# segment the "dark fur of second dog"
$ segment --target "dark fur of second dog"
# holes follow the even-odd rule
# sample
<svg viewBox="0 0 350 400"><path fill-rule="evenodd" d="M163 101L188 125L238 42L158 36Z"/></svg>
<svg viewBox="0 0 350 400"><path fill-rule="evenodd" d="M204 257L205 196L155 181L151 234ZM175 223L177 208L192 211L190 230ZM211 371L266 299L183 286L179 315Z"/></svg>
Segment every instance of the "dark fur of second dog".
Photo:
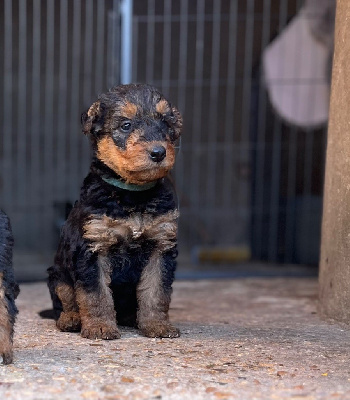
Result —
<svg viewBox="0 0 350 400"><path fill-rule="evenodd" d="M79 201L75 204L62 230L54 265L49 268L49 286L54 308L57 327L62 331L80 331L82 336L88 338L116 339L121 336L116 324L137 327L147 337L178 337L181 333L169 321L168 313L176 265L177 247L177 224L178 214L174 190L167 175L175 162L175 143L181 134L182 120L180 113L154 88L148 85L131 84L118 86L101 95L82 117L83 132L90 137L93 153L90 171L83 184Z"/></svg>
<svg viewBox="0 0 350 400"><path fill-rule="evenodd" d="M0 354L3 360L3 364L10 364L13 360L13 339L15 318L18 312L15 303L15 299L19 293L19 287L15 281L13 269L12 265L13 245L14 242L10 222L6 214L0 209Z"/></svg>

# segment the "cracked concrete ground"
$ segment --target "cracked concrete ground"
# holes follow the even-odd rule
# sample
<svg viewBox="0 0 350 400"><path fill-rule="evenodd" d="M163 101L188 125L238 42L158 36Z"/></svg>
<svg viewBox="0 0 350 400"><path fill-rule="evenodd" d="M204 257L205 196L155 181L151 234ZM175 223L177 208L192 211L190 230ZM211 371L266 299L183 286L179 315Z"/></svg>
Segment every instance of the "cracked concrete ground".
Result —
<svg viewBox="0 0 350 400"><path fill-rule="evenodd" d="M175 285L170 319L183 331L179 339L150 339L140 336L137 330L122 328L122 338L114 341L93 341L81 338L79 334L57 332L53 320L41 319L38 312L51 306L45 283L23 284L17 303L20 311L15 334L15 360L13 365L0 367L0 399L61 399L119 399L308 399L350 399L350 329L322 321L317 314L317 278L245 278L238 279L195 281L178 281Z"/></svg>

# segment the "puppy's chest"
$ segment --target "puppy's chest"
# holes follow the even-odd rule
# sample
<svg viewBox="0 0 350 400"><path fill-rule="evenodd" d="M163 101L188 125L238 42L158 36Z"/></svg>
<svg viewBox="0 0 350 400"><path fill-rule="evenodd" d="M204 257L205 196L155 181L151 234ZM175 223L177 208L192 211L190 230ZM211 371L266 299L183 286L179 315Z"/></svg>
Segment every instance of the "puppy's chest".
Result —
<svg viewBox="0 0 350 400"><path fill-rule="evenodd" d="M113 218L111 215L103 214L91 214L84 225L84 232L83 237L90 242L90 249L94 252L105 255L112 251L130 248L130 249L145 246L151 242L154 248L162 252L168 250L173 247L176 241L178 212L177 210L172 210L163 214L157 215L135 211L124 217L117 217Z"/></svg>

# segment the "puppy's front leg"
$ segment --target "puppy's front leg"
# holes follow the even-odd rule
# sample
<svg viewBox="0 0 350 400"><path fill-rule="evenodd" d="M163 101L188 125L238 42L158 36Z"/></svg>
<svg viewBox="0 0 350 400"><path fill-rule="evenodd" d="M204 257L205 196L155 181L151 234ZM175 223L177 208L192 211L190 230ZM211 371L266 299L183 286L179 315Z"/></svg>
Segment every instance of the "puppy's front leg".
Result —
<svg viewBox="0 0 350 400"><path fill-rule="evenodd" d="M82 337L93 339L99 338L109 340L120 338L120 333L117 327L116 316L112 294L110 287L110 271L107 257L99 255L93 269L97 284L92 287L86 281L92 279L91 274L83 280L78 280L76 287L76 297L82 324L81 333Z"/></svg>
<svg viewBox="0 0 350 400"><path fill-rule="evenodd" d="M137 287L138 313L137 316L138 327L145 336L150 337L166 337L170 338L179 337L180 333L177 328L170 324L168 313L171 295L171 282L167 286L164 281L164 277L167 273L164 266L164 258L161 252L155 250L151 256L148 263L142 273L140 281Z"/></svg>
<svg viewBox="0 0 350 400"><path fill-rule="evenodd" d="M56 283L56 287L54 289L54 293L56 294L62 305L62 311L56 323L57 327L62 331L81 331L81 321L78 306L76 302L75 293L73 286L66 283L62 281ZM56 282L51 282L54 284Z"/></svg>
<svg viewBox="0 0 350 400"><path fill-rule="evenodd" d="M13 331L13 321L11 321L8 311L8 306L6 303L6 299L2 296L3 292L1 288L0 293L0 355L3 359L3 364L8 364L12 363L13 359L12 341Z"/></svg>

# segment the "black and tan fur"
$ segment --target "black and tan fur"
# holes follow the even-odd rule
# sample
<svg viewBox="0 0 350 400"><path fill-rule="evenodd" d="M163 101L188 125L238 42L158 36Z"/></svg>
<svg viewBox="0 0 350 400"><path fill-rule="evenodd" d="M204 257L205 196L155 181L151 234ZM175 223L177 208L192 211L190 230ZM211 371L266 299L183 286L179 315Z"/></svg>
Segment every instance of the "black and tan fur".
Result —
<svg viewBox="0 0 350 400"><path fill-rule="evenodd" d="M10 364L13 360L13 336L15 319L18 311L15 304L15 299L19 292L19 288L15 280L12 265L12 260L13 238L9 219L4 212L0 210L0 355L3 360L3 364Z"/></svg>
<svg viewBox="0 0 350 400"><path fill-rule="evenodd" d="M81 331L82 336L88 338L115 339L121 337L116 324L137 326L146 337L179 337L179 330L169 323L168 313L176 263L177 223L178 215L173 188L167 176L175 161L175 143L181 133L182 119L178 111L154 88L148 85L122 85L113 88L98 99L82 117L83 132L90 137L93 155L89 174L84 181L80 196L63 227L54 265L49 270L49 286L56 314L58 328L63 331Z"/></svg>

